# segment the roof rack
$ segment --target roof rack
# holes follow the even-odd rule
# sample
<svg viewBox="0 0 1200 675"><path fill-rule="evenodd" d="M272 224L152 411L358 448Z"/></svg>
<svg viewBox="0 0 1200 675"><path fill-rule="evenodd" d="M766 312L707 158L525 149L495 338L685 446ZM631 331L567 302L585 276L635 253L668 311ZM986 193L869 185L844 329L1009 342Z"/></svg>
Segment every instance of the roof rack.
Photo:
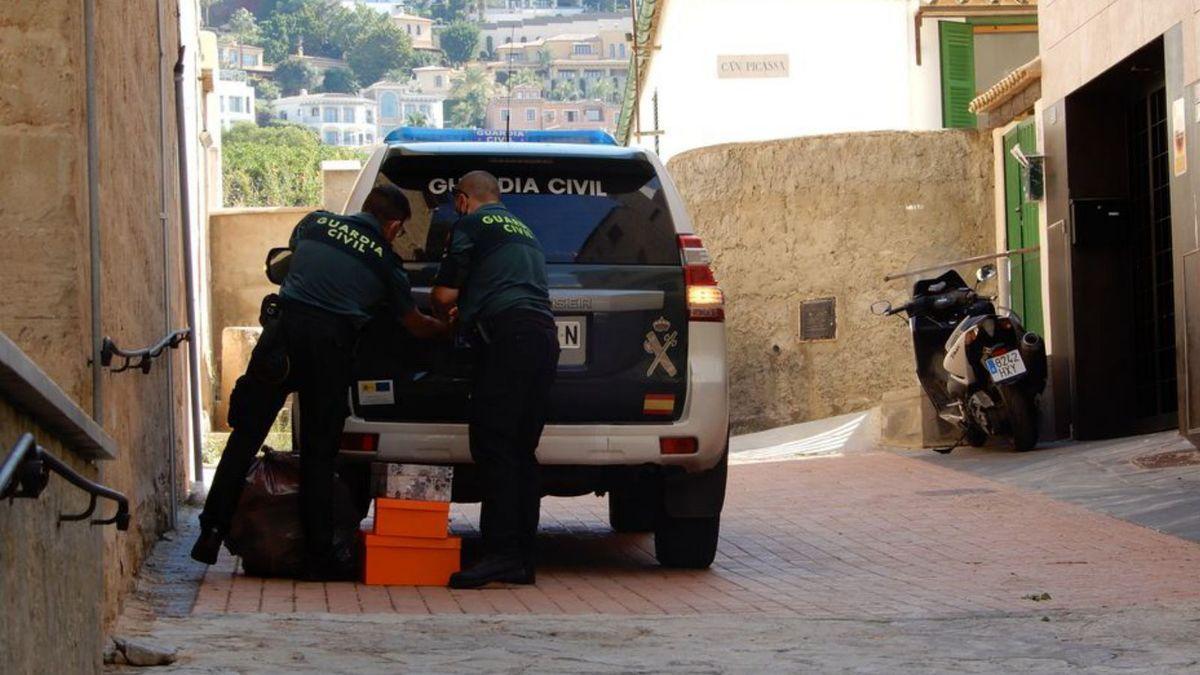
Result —
<svg viewBox="0 0 1200 675"><path fill-rule="evenodd" d="M441 129L417 127L398 127L386 135L385 142L391 144L432 142L510 142L533 143L559 143L589 145L602 145L617 146L616 140L608 133L600 130L514 130L506 134L505 130L465 129Z"/></svg>

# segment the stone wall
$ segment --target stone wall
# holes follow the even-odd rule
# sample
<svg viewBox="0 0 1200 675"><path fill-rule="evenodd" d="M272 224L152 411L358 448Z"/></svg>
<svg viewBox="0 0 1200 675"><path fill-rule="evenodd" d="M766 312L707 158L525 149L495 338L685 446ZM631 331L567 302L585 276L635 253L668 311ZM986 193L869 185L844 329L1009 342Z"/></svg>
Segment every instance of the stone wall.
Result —
<svg viewBox="0 0 1200 675"><path fill-rule="evenodd" d="M911 279L884 283L884 275L995 251L991 136L975 132L946 131L917 133L889 132L838 135L700 148L674 157L668 165L688 206L697 231L713 255L715 272L726 294L733 430L746 432L869 408L879 403L884 392L916 385L907 325L897 319L872 316L869 306L878 299L906 299ZM807 342L800 339L800 307L802 300L836 298L836 338Z"/></svg>
<svg viewBox="0 0 1200 675"><path fill-rule="evenodd" d="M96 77L99 162L100 333L92 335L90 242L88 216L87 153L83 5L73 0L5 3L0 20L0 151L7 167L0 175L0 251L0 328L88 412L98 401L104 412L97 420L117 442L117 459L90 465L40 431L39 441L89 475L129 496L134 520L127 533L80 524L56 525L55 514L87 504L83 495L54 478L49 493L40 500L0 506L0 582L9 620L21 622L0 632L6 672L78 672L98 669L103 632L118 615L120 600L148 549L168 525L171 489L179 489L186 474L185 360L182 351L172 354L173 376L169 381L165 359L150 372L103 373L98 390L92 384L91 347L105 334L127 349L145 346L186 323L182 290L172 67L179 42L176 1L130 0L114 3L96 2ZM37 430L33 420L12 411L0 400L0 448L9 449L23 431ZM173 461L178 469L174 487L168 482Z"/></svg>

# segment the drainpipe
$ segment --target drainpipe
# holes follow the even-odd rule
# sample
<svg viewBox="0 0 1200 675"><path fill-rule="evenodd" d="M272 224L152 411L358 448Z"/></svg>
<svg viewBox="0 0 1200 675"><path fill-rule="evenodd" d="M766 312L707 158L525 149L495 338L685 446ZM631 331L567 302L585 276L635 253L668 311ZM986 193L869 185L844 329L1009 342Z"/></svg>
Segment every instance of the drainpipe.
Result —
<svg viewBox="0 0 1200 675"><path fill-rule="evenodd" d="M169 216L167 212L168 188L167 92L165 81L163 37L162 30L162 3L157 3L156 27L158 46L158 75L160 100L160 221L162 232L162 274L164 334L173 333L171 305L174 287L171 282L171 242ZM176 437L177 429L174 402L174 355L165 358L166 390L169 440L166 447L168 453L169 509L169 529L177 529L177 468Z"/></svg>
<svg viewBox="0 0 1200 675"><path fill-rule="evenodd" d="M184 90L184 65L185 47L180 45L177 62L174 68L175 98L180 188L179 196L183 236L182 241L182 251L184 263L186 304L190 334L188 354L189 359L191 418L195 484L200 485L204 483L202 452L202 418L200 392L200 341L197 316L197 295L193 276L194 266L191 237L192 229L189 190L189 168L187 158L186 135L187 131Z"/></svg>
<svg viewBox="0 0 1200 675"><path fill-rule="evenodd" d="M101 308L100 213L97 104L96 99L95 28L95 0L84 0L85 62L86 97L88 209L90 261L90 300L92 355L92 418L103 427L103 390L102 367L100 355L102 339Z"/></svg>

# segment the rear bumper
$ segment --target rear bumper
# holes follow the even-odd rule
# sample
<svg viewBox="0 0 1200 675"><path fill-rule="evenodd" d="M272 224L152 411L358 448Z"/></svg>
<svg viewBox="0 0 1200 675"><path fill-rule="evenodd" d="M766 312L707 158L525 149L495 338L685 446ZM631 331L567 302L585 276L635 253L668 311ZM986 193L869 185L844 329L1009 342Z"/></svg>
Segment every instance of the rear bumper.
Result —
<svg viewBox="0 0 1200 675"><path fill-rule="evenodd" d="M684 411L678 421L659 424L548 425L544 430L537 453L539 463L546 465L613 466L650 464L681 467L689 472L706 470L716 465L724 453L728 435L728 388L724 323L693 322L689 324L688 389ZM347 432L379 434L379 451L374 453L342 453L356 458L380 461L437 464L466 464L471 462L467 426L463 424L374 422L351 416L344 427ZM669 436L695 437L699 443L697 453L690 455L660 455L659 438Z"/></svg>

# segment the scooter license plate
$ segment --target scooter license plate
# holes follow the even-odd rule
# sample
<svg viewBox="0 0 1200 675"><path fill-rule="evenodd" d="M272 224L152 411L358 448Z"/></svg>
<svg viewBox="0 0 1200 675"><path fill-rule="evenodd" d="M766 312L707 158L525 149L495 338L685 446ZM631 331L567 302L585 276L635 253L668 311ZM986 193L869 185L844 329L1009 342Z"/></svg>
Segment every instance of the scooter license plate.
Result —
<svg viewBox="0 0 1200 675"><path fill-rule="evenodd" d="M994 383L999 384L1012 380L1026 373L1026 368L1019 351L1014 350L986 360L985 365Z"/></svg>

